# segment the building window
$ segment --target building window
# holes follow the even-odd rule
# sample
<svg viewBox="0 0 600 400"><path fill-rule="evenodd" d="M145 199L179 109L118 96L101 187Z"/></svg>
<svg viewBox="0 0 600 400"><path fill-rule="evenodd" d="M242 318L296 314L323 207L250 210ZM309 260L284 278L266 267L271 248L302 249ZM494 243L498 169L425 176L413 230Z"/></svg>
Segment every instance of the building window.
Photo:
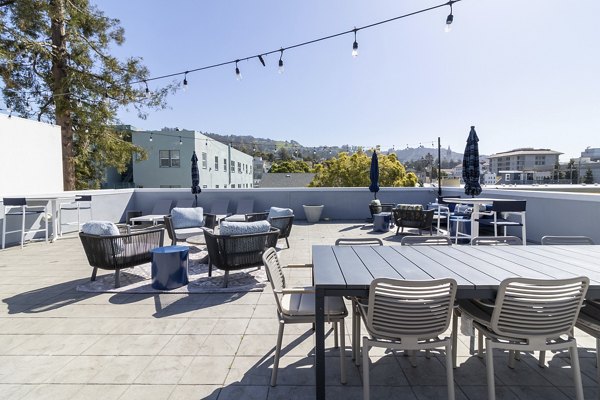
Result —
<svg viewBox="0 0 600 400"><path fill-rule="evenodd" d="M231 160L231 166L230 171L231 173L235 173L235 161Z"/></svg>
<svg viewBox="0 0 600 400"><path fill-rule="evenodd" d="M159 166L162 168L180 168L180 150L159 150Z"/></svg>
<svg viewBox="0 0 600 400"><path fill-rule="evenodd" d="M207 169L207 153L203 152L202 155L202 167L203 169Z"/></svg>
<svg viewBox="0 0 600 400"><path fill-rule="evenodd" d="M224 184L224 188L227 188L227 184Z"/></svg>
<svg viewBox="0 0 600 400"><path fill-rule="evenodd" d="M238 184L238 188L241 188L243 186L240 184Z"/></svg>
<svg viewBox="0 0 600 400"><path fill-rule="evenodd" d="M202 187L206 189L207 187L207 185L203 185Z"/></svg>
<svg viewBox="0 0 600 400"><path fill-rule="evenodd" d="M241 162L238 162L238 173L242 174L240 173L242 173L242 169Z"/></svg>
<svg viewBox="0 0 600 400"><path fill-rule="evenodd" d="M545 165L546 163L545 156L535 156L535 165Z"/></svg>
<svg viewBox="0 0 600 400"><path fill-rule="evenodd" d="M228 159L224 158L223 171L226 172L227 172L227 167L228 165L227 160Z"/></svg>
<svg viewBox="0 0 600 400"><path fill-rule="evenodd" d="M160 188L181 188L181 186L179 185L160 185Z"/></svg>
<svg viewBox="0 0 600 400"><path fill-rule="evenodd" d="M218 156L215 156L215 171L218 171L219 169L219 163Z"/></svg>
<svg viewBox="0 0 600 400"><path fill-rule="evenodd" d="M219 185L215 185L215 188L219 188Z"/></svg>

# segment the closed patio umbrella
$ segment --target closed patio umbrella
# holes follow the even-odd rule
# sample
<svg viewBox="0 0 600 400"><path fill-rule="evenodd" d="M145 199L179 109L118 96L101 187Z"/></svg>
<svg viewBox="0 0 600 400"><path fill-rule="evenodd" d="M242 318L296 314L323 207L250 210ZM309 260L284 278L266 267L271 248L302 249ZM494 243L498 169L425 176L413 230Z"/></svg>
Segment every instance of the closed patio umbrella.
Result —
<svg viewBox="0 0 600 400"><path fill-rule="evenodd" d="M374 193L374 198L377 199L377 193L379 190L379 172L378 159L376 151L374 151L372 157L370 169L370 179L371 183L369 187L369 190Z"/></svg>
<svg viewBox="0 0 600 400"><path fill-rule="evenodd" d="M192 187L191 188L192 194L196 195L195 196L195 202L194 207L197 207L197 194L201 192L200 183L199 171L198 166L198 159L194 150L191 160L192 164L191 165Z"/></svg>
<svg viewBox="0 0 600 400"><path fill-rule="evenodd" d="M478 142L479 140L475 131L475 127L471 125L471 128L465 149L463 160L463 165L462 176L465 184L464 189L466 195L470 195L473 197L477 196L481 193L482 189L479 181L480 177Z"/></svg>

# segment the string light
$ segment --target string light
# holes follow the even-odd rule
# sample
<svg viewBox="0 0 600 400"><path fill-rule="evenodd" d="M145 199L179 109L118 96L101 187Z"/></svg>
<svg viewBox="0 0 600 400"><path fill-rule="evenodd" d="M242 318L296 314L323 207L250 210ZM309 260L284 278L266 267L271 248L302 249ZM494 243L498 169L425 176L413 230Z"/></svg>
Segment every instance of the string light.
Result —
<svg viewBox="0 0 600 400"><path fill-rule="evenodd" d="M340 32L299 43L275 50L264 52L258 54L223 62L167 74L159 76L151 77L132 82L129 84L136 84L145 83L147 87L147 82L156 80L160 80L174 77L184 75L184 81L186 80L185 77L188 73L197 72L232 64L236 64L236 78L241 81L241 74L237 65L239 61L247 61L253 58L257 58L262 64L264 61L264 57L271 54L314 44L323 41L354 33L355 37L356 50L358 50L358 44L356 40L356 31L371 28L430 11L446 6L450 6L451 10L451 14L447 17L446 24L446 30L453 21L452 8L453 4L463 0L450 0L444 3L391 18L366 25L346 31ZM71 93L51 93L51 97L55 97L68 95ZM106 93L104 101L108 102L108 96ZM145 92L148 93L149 89Z"/></svg>
<svg viewBox="0 0 600 400"><path fill-rule="evenodd" d="M153 140L153 136L151 132L150 135L149 141L152 142Z"/></svg>
<svg viewBox="0 0 600 400"><path fill-rule="evenodd" d="M236 78L238 81L242 80L242 76L239 68L238 65L239 60L237 60L235 61L236 69L235 67Z"/></svg>
<svg viewBox="0 0 600 400"><path fill-rule="evenodd" d="M283 49L284 48L280 49L280 58L278 64L278 73L281 74L284 72L284 63L282 59L283 55Z"/></svg>
<svg viewBox="0 0 600 400"><path fill-rule="evenodd" d="M185 92L187 90L188 84L187 77L188 71L186 71L184 75L183 86L183 91Z"/></svg>
<svg viewBox="0 0 600 400"><path fill-rule="evenodd" d="M451 1L448 3L450 7L450 13L447 17L446 21L445 32L450 32L451 30L451 25L453 21L453 17L452 6L453 2Z"/></svg>
<svg viewBox="0 0 600 400"><path fill-rule="evenodd" d="M146 98L150 98L150 91L148 85L146 81L144 81L145 85L146 85L145 90Z"/></svg>
<svg viewBox="0 0 600 400"><path fill-rule="evenodd" d="M258 58L261 63L264 66L262 67L266 67L266 64L262 56L263 55L258 55Z"/></svg>
<svg viewBox="0 0 600 400"><path fill-rule="evenodd" d="M184 144L182 143L182 139L180 135L179 138L179 145L180 145Z"/></svg>
<svg viewBox="0 0 600 400"><path fill-rule="evenodd" d="M138 83L155 80L159 80L169 78L187 73L191 73L224 66L226 65L235 64L236 66L236 76L242 76L237 71L239 71L238 64L239 61L246 61L256 57L262 63L261 58L264 62L264 56L277 53L285 50L289 50L314 44L323 41L335 38L341 36L354 33L356 46L358 49L358 44L356 41L356 31L371 28L423 13L431 11L443 7L448 6L452 7L453 4L462 0L450 0L444 3L391 18L373 23L349 30L310 40L285 47L275 50L265 52L237 59L209 65L187 70L149 78L131 83Z"/></svg>
<svg viewBox="0 0 600 400"><path fill-rule="evenodd" d="M355 59L358 55L358 45L356 37L357 30L358 29L354 28L354 40L355 38L353 45L352 55Z"/></svg>

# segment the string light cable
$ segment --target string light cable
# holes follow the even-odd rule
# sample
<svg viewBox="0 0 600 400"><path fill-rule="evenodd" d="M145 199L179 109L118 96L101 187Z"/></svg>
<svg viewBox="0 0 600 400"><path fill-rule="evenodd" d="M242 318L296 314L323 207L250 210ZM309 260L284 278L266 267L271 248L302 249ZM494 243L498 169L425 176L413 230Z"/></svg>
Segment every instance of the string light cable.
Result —
<svg viewBox="0 0 600 400"><path fill-rule="evenodd" d="M450 7L450 14L446 19L446 31L453 21L452 5L463 0L450 0L446 2L436 5L384 20L379 21L359 27L325 36L273 50L245 57L181 71L158 76L150 77L129 83L130 85L141 84L145 84L145 89L146 97L150 97L151 93L148 87L148 82L183 76L183 82L184 90L187 86L187 75L192 73L220 67L235 64L236 79L241 81L242 77L238 64L240 61L248 61L256 58L265 67L264 57L277 53L281 54L279 62L279 73L283 72L282 67L283 63L282 56L284 51L306 46L350 34L354 34L355 38L352 55L356 57L358 53L358 43L356 40L356 33L360 30L365 30L406 18L448 6ZM57 93L51 95L55 97L69 95L71 93ZM105 101L109 101L107 92L105 95ZM102 16L103 17L109 19L108 17Z"/></svg>

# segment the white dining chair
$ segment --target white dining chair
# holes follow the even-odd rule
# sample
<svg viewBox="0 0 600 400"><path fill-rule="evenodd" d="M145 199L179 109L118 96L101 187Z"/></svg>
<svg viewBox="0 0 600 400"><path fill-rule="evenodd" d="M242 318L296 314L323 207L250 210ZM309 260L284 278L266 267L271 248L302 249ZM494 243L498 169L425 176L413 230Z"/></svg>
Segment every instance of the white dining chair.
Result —
<svg viewBox="0 0 600 400"><path fill-rule="evenodd" d="M475 302L468 300L459 300L459 306L462 316L473 320L473 324L486 338L485 350L488 388L488 400L495 400L495 389L493 355L494 348L509 350L509 367L514 367L514 359L513 355L515 351L542 351L568 349L570 354L577 400L583 400L583 392L576 340L571 333L590 282L586 276L568 279L540 280L521 278L511 278L501 281L494 307L482 307Z"/></svg>
<svg viewBox="0 0 600 400"><path fill-rule="evenodd" d="M445 279L422 281L408 281L385 278L377 278L370 284L368 305L359 304L359 309L370 337L363 337L362 355L363 359L363 400L370 399L369 352L372 347L413 351L418 350L428 350L441 347L445 347L446 368L448 395L449 400L455 399L452 358L452 341L450 337L440 337L449 327L458 283L453 279Z"/></svg>
<svg viewBox="0 0 600 400"><path fill-rule="evenodd" d="M314 324L316 319L315 312L315 296L314 289L309 287L287 287L283 269L276 252L275 248L271 247L264 252L262 258L276 301L279 326L277 341L271 378L270 386L276 386L277 375L285 324L308 323ZM345 337L344 320L348 313L342 297L326 296L325 301L325 315L326 321L331 322L335 325L339 324L339 328L333 331L339 331L340 349L340 367L341 383L346 384L345 349ZM301 265L289 265L285 268L312 268L312 264L303 264Z"/></svg>

